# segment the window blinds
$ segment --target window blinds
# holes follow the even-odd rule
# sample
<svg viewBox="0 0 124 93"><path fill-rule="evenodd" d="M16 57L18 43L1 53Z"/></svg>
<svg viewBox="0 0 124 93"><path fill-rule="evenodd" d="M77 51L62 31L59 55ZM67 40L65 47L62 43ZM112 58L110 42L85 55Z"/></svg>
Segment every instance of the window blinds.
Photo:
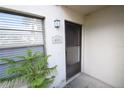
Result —
<svg viewBox="0 0 124 93"><path fill-rule="evenodd" d="M23 55L23 56L26 54L26 50L30 49L34 52L39 51L44 52L44 44L43 40L44 34L43 35L44 31L43 19L42 19L31 17L24 16L12 14L1 12L0 13L0 58L9 58L11 57ZM7 77L9 76L5 74L6 68L9 68L9 65L4 62L1 62L0 60L0 77Z"/></svg>
<svg viewBox="0 0 124 93"><path fill-rule="evenodd" d="M4 48L15 47L27 46L38 45L42 45L44 44L43 39L43 21L42 19L34 18L23 16L11 14L0 12L0 48Z"/></svg>
<svg viewBox="0 0 124 93"><path fill-rule="evenodd" d="M0 58L14 58L16 56L25 56L26 55L26 51L29 49L31 49L33 52L34 53L39 51L44 52L44 47L42 46L31 46L33 47L28 47L18 48L8 49L4 49L0 50ZM10 67L9 66L8 64L5 64L5 62L1 62L0 60L0 78L5 77L7 77L6 73L5 75L6 68ZM1 86L0 85L0 87L1 87Z"/></svg>

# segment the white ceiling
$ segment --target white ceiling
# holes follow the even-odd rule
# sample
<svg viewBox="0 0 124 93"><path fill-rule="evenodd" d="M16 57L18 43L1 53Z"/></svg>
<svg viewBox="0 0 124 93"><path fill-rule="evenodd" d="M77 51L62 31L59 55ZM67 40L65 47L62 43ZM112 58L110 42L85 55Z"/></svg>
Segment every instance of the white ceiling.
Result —
<svg viewBox="0 0 124 93"><path fill-rule="evenodd" d="M86 15L90 13L94 12L103 8L107 7L107 5L64 5L69 8L82 14L82 15Z"/></svg>

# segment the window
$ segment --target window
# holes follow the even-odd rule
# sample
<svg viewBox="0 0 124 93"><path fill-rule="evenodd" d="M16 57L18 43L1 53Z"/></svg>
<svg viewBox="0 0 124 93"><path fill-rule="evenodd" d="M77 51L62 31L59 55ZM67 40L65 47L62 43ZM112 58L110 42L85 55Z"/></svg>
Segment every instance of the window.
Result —
<svg viewBox="0 0 124 93"><path fill-rule="evenodd" d="M39 45L43 45L43 21L42 19L34 18L23 16L11 14L5 13L0 12L0 48L18 47L25 46Z"/></svg>
<svg viewBox="0 0 124 93"><path fill-rule="evenodd" d="M21 55L25 55L25 51L32 48L33 52L40 51L44 52L44 27L43 23L44 23L42 18L40 18L24 16L21 13L20 15L13 13L0 12L0 58L8 57L12 57L16 55L17 56ZM4 63L5 62L0 62L0 77L4 77L8 76L4 74L5 69L9 67L9 65Z"/></svg>

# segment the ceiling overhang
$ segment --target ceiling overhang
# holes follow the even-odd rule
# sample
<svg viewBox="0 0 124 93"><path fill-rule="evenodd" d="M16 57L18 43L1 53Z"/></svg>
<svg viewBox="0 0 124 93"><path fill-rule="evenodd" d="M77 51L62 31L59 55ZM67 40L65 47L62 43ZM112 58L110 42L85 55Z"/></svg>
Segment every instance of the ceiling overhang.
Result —
<svg viewBox="0 0 124 93"><path fill-rule="evenodd" d="M102 9L108 7L107 5L64 5L64 6L73 10L81 14L82 15L86 15L90 14L94 12Z"/></svg>

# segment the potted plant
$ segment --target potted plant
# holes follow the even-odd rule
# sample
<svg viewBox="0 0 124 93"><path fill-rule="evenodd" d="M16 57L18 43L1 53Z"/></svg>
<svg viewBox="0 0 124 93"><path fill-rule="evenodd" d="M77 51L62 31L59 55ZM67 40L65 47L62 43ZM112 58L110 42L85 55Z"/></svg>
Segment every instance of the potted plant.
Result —
<svg viewBox="0 0 124 93"><path fill-rule="evenodd" d="M24 82L26 83L27 87L32 88L38 88L42 87L42 88L46 87L50 87L49 86L54 80L55 76L52 76L52 75L56 70L56 66L49 68L48 65L48 61L47 63L49 56L45 56L44 54L40 52L32 53L32 50L27 50L27 52L26 56L18 56L14 57L17 59L11 58L0 58L0 60L5 62L10 65L10 67L6 69L6 74L9 74L9 77L1 78L0 79L0 83L4 83L8 84L9 83L11 87L13 86L14 88L14 84L19 81ZM16 60L18 59L19 61Z"/></svg>

